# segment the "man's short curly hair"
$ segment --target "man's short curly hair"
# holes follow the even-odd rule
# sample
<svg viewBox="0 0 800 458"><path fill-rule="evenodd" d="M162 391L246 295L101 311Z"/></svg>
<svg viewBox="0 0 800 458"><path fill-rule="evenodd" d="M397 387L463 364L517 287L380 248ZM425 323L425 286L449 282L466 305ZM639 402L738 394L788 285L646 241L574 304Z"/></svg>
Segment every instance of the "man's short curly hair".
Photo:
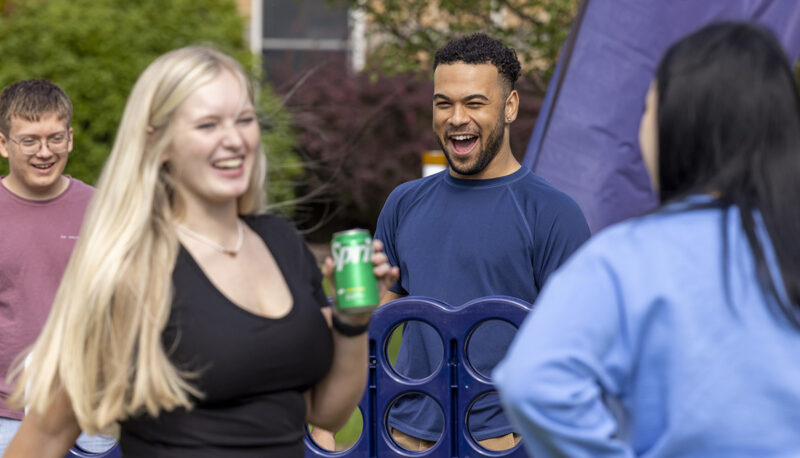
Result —
<svg viewBox="0 0 800 458"><path fill-rule="evenodd" d="M508 84L508 91L512 91L520 73L521 66L514 49L506 46L500 41L482 33L475 33L449 42L435 53L433 68L435 70L440 64L452 64L462 62L468 64L480 64L491 63L496 67L499 73Z"/></svg>

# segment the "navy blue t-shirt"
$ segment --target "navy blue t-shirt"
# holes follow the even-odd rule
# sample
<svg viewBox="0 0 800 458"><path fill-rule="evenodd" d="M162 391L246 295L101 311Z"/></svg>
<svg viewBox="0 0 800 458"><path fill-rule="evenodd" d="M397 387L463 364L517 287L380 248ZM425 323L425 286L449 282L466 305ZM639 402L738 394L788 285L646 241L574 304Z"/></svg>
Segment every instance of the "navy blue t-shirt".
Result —
<svg viewBox="0 0 800 458"><path fill-rule="evenodd" d="M481 180L460 179L451 176L447 170L434 175L402 184L391 193L379 217L375 238L382 240L390 263L400 267L400 278L392 289L396 294L432 297L453 306L459 306L474 299L490 295L506 295L534 303L544 281L591 235L584 217L576 202L522 166L518 171L503 177ZM395 368L399 372L413 378L421 378L434 372L441 358L441 340L433 328L411 321L404 326L403 338ZM418 396L406 396L395 403L389 415L389 425L412 436L434 441L438 439L443 429L440 409L431 399ZM495 394L477 402L470 414L470 430L476 441L507 434L513 430L503 413ZM470 362L480 373L488 375L503 355L497 348L506 348L514 333L506 329L489 330L478 328L492 336L492 342L479 343L480 336L473 336L470 345Z"/></svg>

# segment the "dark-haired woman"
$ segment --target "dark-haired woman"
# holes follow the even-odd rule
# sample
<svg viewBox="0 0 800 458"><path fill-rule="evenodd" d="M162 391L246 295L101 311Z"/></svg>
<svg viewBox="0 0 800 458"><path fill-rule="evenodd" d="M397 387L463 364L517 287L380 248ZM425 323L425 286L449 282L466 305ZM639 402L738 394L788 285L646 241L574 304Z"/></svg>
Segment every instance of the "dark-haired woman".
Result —
<svg viewBox="0 0 800 458"><path fill-rule="evenodd" d="M645 161L663 205L651 214L615 226L596 236L551 278L507 355L494 374L505 406L534 457L798 456L800 449L800 179L800 107L792 70L776 39L767 30L748 24L720 23L703 28L672 46L660 62L641 125L640 140Z"/></svg>

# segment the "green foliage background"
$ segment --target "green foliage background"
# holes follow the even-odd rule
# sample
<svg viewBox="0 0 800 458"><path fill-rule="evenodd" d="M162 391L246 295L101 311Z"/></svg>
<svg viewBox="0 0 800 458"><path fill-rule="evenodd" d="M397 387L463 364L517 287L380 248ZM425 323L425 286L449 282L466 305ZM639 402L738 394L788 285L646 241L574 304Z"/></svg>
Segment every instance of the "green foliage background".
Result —
<svg viewBox="0 0 800 458"><path fill-rule="evenodd" d="M368 34L373 37L381 37L382 43L367 60L370 68L378 73L389 74L421 71L429 72L432 64L433 52L452 39L469 33L482 32L499 39L516 50L523 65L523 76L543 95L554 68L559 54L581 0L333 0L328 0L335 4L348 4L365 12L368 24Z"/></svg>
<svg viewBox="0 0 800 458"><path fill-rule="evenodd" d="M74 106L73 123L75 142L66 172L90 184L94 183L110 150L127 97L137 77L149 63L164 52L190 44L209 44L234 56L250 70L255 81L260 81L260 71L244 40L244 25L234 0L4 0L0 20L0 87L24 78L46 78L61 86L71 98ZM270 194L272 200L292 199L291 180L300 173L300 165L292 153L293 140L289 127L289 117L269 88L265 87L258 98L263 122L270 129L264 129L264 140L274 172ZM8 174L8 163L1 161L0 174Z"/></svg>

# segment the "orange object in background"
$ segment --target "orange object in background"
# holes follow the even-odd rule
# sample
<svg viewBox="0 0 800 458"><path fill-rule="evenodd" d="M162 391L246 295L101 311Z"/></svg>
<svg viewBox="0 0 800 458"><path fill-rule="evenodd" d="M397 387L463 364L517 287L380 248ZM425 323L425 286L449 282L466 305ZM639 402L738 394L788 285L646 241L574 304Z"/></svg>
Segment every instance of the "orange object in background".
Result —
<svg viewBox="0 0 800 458"><path fill-rule="evenodd" d="M422 176L425 177L439 172L448 168L448 163L442 151L438 150L429 150L423 152L422 163Z"/></svg>

